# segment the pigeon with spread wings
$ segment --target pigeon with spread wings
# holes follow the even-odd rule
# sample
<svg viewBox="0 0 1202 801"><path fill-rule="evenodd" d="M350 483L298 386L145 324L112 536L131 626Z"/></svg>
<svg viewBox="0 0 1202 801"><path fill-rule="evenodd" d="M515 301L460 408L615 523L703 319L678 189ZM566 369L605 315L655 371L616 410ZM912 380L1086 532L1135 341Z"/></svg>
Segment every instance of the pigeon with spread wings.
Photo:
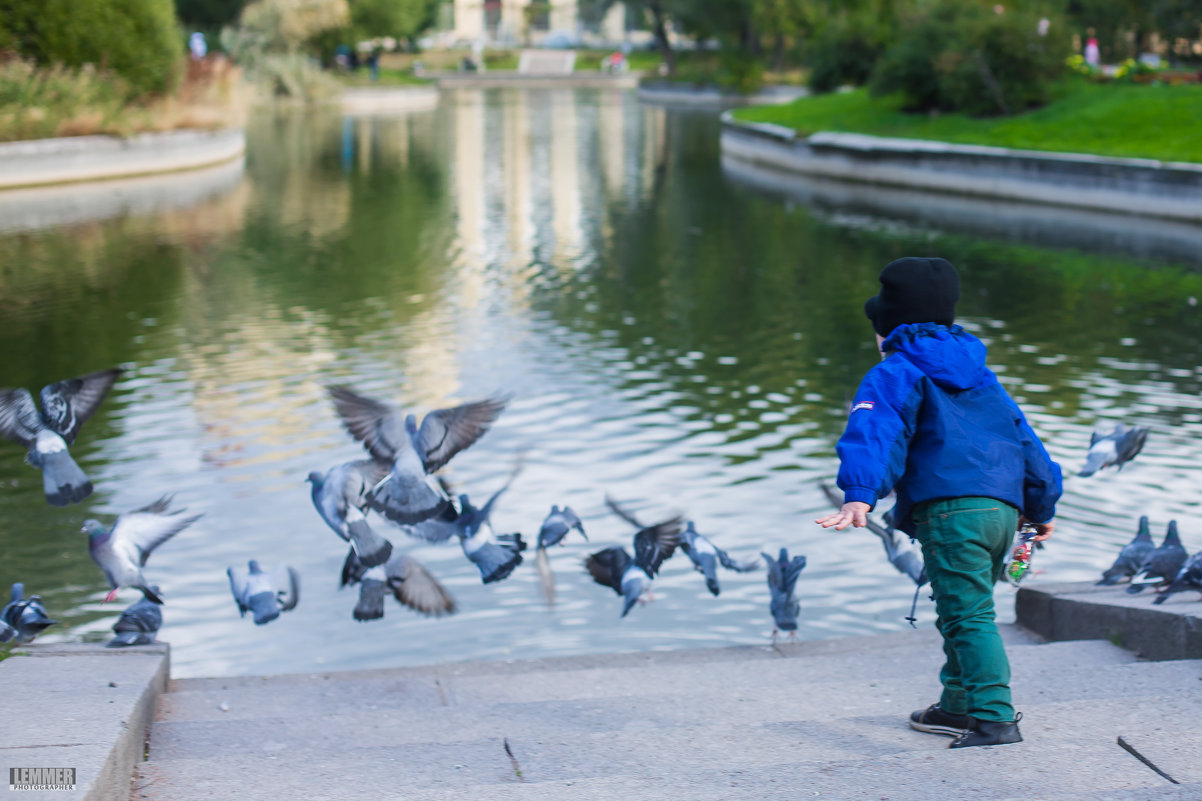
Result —
<svg viewBox="0 0 1202 801"><path fill-rule="evenodd" d="M242 617L250 610L255 625L264 625L279 617L281 612L293 609L299 601L299 574L291 566L281 565L265 572L256 560L251 559L246 568L230 566L227 570L231 591Z"/></svg>
<svg viewBox="0 0 1202 801"><path fill-rule="evenodd" d="M652 581L664 561L672 556L680 541L683 523L679 516L651 526L643 526L633 515L607 496L606 503L613 512L639 529L634 538L634 558L622 546L614 546L592 554L585 560L585 566L596 583L611 588L624 599L621 617L625 617L636 603L645 595L651 600Z"/></svg>
<svg viewBox="0 0 1202 801"><path fill-rule="evenodd" d="M384 616L384 593L391 591L398 603L424 615L436 617L457 612L457 606L451 595L422 564L412 557L396 552L382 565L371 568L365 567L353 548L348 552L341 574L341 586L360 583L360 597L352 615L355 620L364 621L379 619Z"/></svg>
<svg viewBox="0 0 1202 801"><path fill-rule="evenodd" d="M183 509L173 512L168 511L173 496L166 495L146 507L119 515L111 529L94 519L84 521L81 531L89 535L89 553L104 574L111 588L104 600L108 602L114 599L121 587L135 587L151 602L162 604L162 599L146 582L141 569L155 549L204 515L183 516Z"/></svg>
<svg viewBox="0 0 1202 801"><path fill-rule="evenodd" d="M431 474L447 464L454 455L473 444L485 433L505 409L509 398L497 397L427 413L419 428L415 414L404 415L394 407L359 394L348 387L339 385L328 389L345 427L374 457L392 463L389 473L372 488L367 497L370 506L398 524L413 524L434 517L444 511L450 502L448 496Z"/></svg>
<svg viewBox="0 0 1202 801"><path fill-rule="evenodd" d="M41 412L37 407L30 392L26 388L0 389L0 434L27 448L26 462L42 471L45 499L53 506L63 506L81 501L92 493L93 486L68 451L83 424L93 415L121 373L122 368L112 368L76 378L56 382L41 388Z"/></svg>

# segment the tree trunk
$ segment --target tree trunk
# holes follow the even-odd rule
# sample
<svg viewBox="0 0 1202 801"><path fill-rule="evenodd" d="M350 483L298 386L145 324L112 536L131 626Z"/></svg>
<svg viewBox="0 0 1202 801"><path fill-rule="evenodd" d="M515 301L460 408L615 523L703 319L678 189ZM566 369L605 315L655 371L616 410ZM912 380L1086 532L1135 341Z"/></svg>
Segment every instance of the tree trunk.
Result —
<svg viewBox="0 0 1202 801"><path fill-rule="evenodd" d="M648 3L648 8L653 18L653 32L666 66L668 75L674 75L676 66L675 57L668 36L666 27L667 21L662 5L658 0L654 0Z"/></svg>

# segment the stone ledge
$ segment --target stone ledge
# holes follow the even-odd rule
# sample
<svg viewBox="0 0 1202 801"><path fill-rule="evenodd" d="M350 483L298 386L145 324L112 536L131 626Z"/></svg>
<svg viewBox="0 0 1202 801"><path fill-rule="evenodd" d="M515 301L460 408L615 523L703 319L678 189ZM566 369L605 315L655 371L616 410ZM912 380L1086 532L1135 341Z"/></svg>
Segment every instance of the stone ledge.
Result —
<svg viewBox="0 0 1202 801"><path fill-rule="evenodd" d="M1202 658L1202 607L1192 591L1176 594L1160 606L1152 606L1153 593L1150 589L1135 595L1126 593L1126 585L1100 586L1087 582L1060 584L1032 584L1019 588L1016 599L1016 617L1019 625L1051 641L1108 639L1145 659L1158 661Z"/></svg>
<svg viewBox="0 0 1202 801"><path fill-rule="evenodd" d="M871 136L836 132L820 132L805 138L782 126L737 122L729 112L723 115L721 149L723 158L796 174L821 176L846 181L1014 200L1035 204L1056 205L1197 222L1202 220L1202 164L1023 150Z"/></svg>
<svg viewBox="0 0 1202 801"><path fill-rule="evenodd" d="M245 149L245 132L239 128L216 131L190 130L142 134L125 139L108 136L89 136L0 143L0 189L67 183L188 170L223 163L243 156Z"/></svg>
<svg viewBox="0 0 1202 801"><path fill-rule="evenodd" d="M169 669L169 647L165 644L112 650L99 645L22 646L0 664L0 760L0 768L7 777L9 767L67 767L76 769L76 790L52 793L54 798L87 801L123 801L129 797L134 766L142 761L147 736L159 696L166 691ZM50 792L31 794L31 798L50 797Z"/></svg>

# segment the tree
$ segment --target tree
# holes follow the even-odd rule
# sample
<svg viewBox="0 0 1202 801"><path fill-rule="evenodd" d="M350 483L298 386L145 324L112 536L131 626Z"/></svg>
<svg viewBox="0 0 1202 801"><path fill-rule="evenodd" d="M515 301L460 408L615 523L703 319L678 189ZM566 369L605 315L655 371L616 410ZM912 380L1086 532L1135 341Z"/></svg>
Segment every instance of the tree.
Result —
<svg viewBox="0 0 1202 801"><path fill-rule="evenodd" d="M370 38L388 36L411 41L435 23L439 0L350 0L350 17L352 30L359 38Z"/></svg>
<svg viewBox="0 0 1202 801"><path fill-rule="evenodd" d="M235 22L246 4L248 0L175 0L177 14L181 22L190 29L197 29L207 31L216 31Z"/></svg>
<svg viewBox="0 0 1202 801"><path fill-rule="evenodd" d="M294 52L323 32L346 26L350 19L349 10L346 0L255 0L244 8L240 21L241 35L255 40L257 45L267 52Z"/></svg>

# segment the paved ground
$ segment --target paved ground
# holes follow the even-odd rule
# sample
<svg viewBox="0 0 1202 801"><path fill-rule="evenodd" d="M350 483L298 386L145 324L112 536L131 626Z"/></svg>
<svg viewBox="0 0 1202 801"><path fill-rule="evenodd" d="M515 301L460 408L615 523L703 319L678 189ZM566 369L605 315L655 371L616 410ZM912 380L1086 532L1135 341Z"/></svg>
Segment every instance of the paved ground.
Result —
<svg viewBox="0 0 1202 801"><path fill-rule="evenodd" d="M436 666L429 668L247 678L172 681L151 730L148 760L137 767L134 797L146 801L191 801L195 799L504 799L789 799L820 798L900 801L951 798L1151 801L1202 798L1202 661L1139 662L1132 654L1101 640L1039 644L1018 628L1008 627L1016 705L1024 714L1024 744L950 751L947 738L912 732L904 723L909 712L937 699L940 652L933 630L782 646ZM1180 784L1173 784L1117 745L1119 736Z"/></svg>

